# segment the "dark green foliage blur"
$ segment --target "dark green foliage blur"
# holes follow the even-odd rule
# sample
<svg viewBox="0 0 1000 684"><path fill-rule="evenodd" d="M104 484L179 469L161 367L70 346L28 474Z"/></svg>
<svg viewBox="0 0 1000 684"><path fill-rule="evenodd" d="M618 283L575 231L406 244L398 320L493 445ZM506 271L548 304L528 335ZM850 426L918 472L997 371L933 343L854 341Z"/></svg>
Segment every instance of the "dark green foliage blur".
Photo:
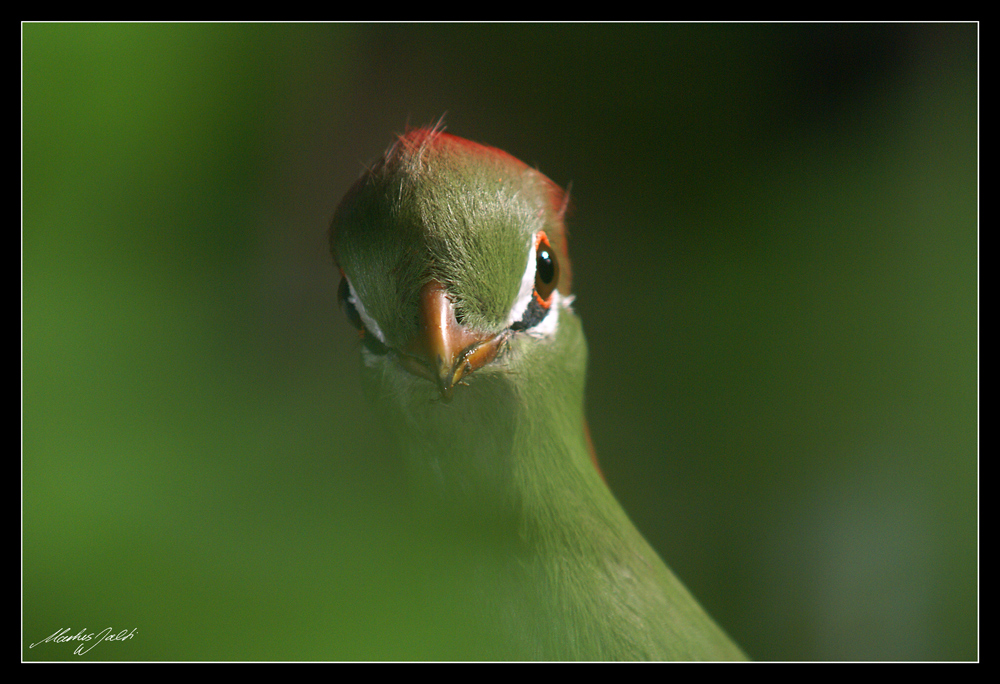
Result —
<svg viewBox="0 0 1000 684"><path fill-rule="evenodd" d="M338 276L327 252L326 229L336 204L356 176L405 127L444 120L449 132L505 149L571 189L570 241L577 305L591 344L587 415L607 479L636 524L724 628L756 659L976 659L978 655L978 26L969 24L618 25L23 24L22 34L22 658L78 660L475 659L480 639L432 589L464 574L405 511L404 479L359 391L356 334L336 306ZM60 630L98 632L136 629L134 637L73 655L78 642L33 644Z"/></svg>

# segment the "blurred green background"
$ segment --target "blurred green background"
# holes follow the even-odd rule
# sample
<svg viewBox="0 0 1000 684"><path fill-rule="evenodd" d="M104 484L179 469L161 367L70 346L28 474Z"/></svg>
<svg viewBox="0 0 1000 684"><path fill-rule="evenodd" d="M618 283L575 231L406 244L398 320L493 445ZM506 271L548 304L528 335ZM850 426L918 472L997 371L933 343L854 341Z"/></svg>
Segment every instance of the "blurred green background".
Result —
<svg viewBox="0 0 1000 684"><path fill-rule="evenodd" d="M577 302L592 349L587 411L606 477L637 525L718 621L755 659L974 659L978 658L978 26L971 24L928 25L518 25L22 24L22 659L150 660L476 658L477 636L422 590L439 559L400 517L401 473L379 447L380 430L359 395L357 338L338 310L325 230L336 204L353 179L407 126L444 120L450 132L508 150L572 190L571 241ZM135 638L73 656L74 643L30 645L63 628L96 630L138 628Z"/></svg>

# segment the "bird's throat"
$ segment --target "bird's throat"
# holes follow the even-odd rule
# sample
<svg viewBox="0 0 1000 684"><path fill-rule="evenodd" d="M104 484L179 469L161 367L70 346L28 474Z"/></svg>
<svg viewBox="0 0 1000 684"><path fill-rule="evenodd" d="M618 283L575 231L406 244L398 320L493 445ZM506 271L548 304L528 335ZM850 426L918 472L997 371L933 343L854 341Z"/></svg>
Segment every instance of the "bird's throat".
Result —
<svg viewBox="0 0 1000 684"><path fill-rule="evenodd" d="M462 386L453 387L449 400L443 400L440 384L426 364L418 364L423 372L414 372L417 362L389 356L373 357L365 370L366 393L377 401L378 411L409 461L418 491L431 490L445 501L460 502L466 511L504 512L503 516L537 508L530 500L552 487L569 486L582 468L599 483L600 477L593 465L586 437L583 405L586 347L579 321L570 310L563 311L559 334L548 340L539 340L520 333L502 341L502 354L458 378Z"/></svg>

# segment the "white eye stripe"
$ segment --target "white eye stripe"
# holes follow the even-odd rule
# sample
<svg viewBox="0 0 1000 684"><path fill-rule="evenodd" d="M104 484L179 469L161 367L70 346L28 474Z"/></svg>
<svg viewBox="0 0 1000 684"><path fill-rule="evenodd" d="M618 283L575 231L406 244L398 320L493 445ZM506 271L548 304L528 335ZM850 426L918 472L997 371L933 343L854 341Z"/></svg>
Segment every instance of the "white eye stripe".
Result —
<svg viewBox="0 0 1000 684"><path fill-rule="evenodd" d="M506 323L508 328L523 319L535 293L538 233L532 236L526 267L517 296L512 307ZM539 323L525 331L535 337L545 337L554 334L558 326L558 313L560 308L568 308L572 301L572 297L563 297L557 289L552 292L548 313Z"/></svg>
<svg viewBox="0 0 1000 684"><path fill-rule="evenodd" d="M536 255L537 233L532 238L525 271L523 275L519 291L505 325L509 328L523 318L533 296L536 273Z"/></svg>
<svg viewBox="0 0 1000 684"><path fill-rule="evenodd" d="M383 345L387 344L385 337L377 323L366 311L363 304L357 295L349 279L347 280L349 291L348 301L358 313L364 324L366 330L374 334Z"/></svg>

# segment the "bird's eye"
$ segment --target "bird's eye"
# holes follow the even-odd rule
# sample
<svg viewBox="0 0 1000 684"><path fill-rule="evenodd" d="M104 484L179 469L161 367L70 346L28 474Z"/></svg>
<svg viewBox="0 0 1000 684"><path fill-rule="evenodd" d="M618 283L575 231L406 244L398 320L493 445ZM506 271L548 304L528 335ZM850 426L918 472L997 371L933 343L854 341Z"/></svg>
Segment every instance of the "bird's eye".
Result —
<svg viewBox="0 0 1000 684"><path fill-rule="evenodd" d="M360 316L356 308L350 301L350 288L346 277L342 277L338 290L338 301L346 316L353 326L359 330L364 330L364 326Z"/></svg>
<svg viewBox="0 0 1000 684"><path fill-rule="evenodd" d="M544 232L539 232L536 245L536 266L535 291L541 303L547 303L552 293L558 286L559 268L556 254Z"/></svg>

